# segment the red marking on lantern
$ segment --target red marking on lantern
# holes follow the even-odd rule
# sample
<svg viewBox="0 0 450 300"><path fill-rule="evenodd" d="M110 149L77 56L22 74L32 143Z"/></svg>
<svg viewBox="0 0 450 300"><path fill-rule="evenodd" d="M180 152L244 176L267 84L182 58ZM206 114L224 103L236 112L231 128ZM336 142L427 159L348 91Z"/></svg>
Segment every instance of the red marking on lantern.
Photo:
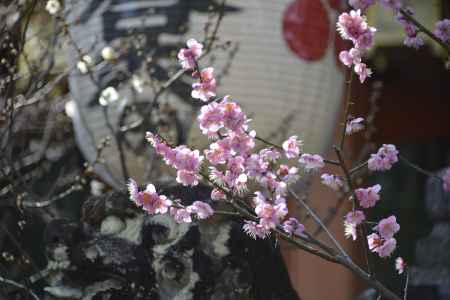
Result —
<svg viewBox="0 0 450 300"><path fill-rule="evenodd" d="M282 23L283 36L289 48L299 57L306 60L312 61L321 59L327 50L330 33L330 26L329 17L326 10L320 1L316 0L297 0L289 5L285 11L283 17Z"/></svg>

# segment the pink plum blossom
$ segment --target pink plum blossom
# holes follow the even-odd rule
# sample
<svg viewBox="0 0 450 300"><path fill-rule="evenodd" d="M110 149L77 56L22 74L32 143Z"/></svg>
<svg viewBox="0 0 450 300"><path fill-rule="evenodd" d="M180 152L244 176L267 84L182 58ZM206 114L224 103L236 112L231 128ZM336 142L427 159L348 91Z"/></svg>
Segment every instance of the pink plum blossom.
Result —
<svg viewBox="0 0 450 300"><path fill-rule="evenodd" d="M361 14L361 10L352 10L348 13L344 12L339 16L337 24L337 29L343 39L351 40L354 42L356 42L360 36L366 32L368 28L368 24L366 23L365 19Z"/></svg>
<svg viewBox="0 0 450 300"><path fill-rule="evenodd" d="M354 242L357 238L357 229L356 231L357 226L355 224L344 221L344 235L346 238L350 238L351 237Z"/></svg>
<svg viewBox="0 0 450 300"><path fill-rule="evenodd" d="M397 257L395 261L395 269L397 270L398 274L402 274L407 266L407 264L402 257Z"/></svg>
<svg viewBox="0 0 450 300"><path fill-rule="evenodd" d="M244 232L248 234L251 238L256 239L257 237L263 239L267 237L270 233L270 230L259 224L253 221L250 221L246 220L244 226L243 224L243 228Z"/></svg>
<svg viewBox="0 0 450 300"><path fill-rule="evenodd" d="M346 214L345 219L347 222L353 224L358 225L362 223L365 219L365 216L363 212L359 210L354 210L356 211L350 211L350 212Z"/></svg>
<svg viewBox="0 0 450 300"><path fill-rule="evenodd" d="M350 67L354 64L357 64L361 62L361 53L358 49L354 48L351 48L349 51L345 50L341 51L339 55L339 58L340 60L345 66Z"/></svg>
<svg viewBox="0 0 450 300"><path fill-rule="evenodd" d="M397 242L395 238L391 238L389 239L384 241L384 243L376 249L376 251L381 258L387 257L391 256L397 245Z"/></svg>
<svg viewBox="0 0 450 300"><path fill-rule="evenodd" d="M195 40L196 39L188 39L187 44L188 48L184 48L179 51L178 54L179 63L180 63L183 69L195 69L195 60L199 58L201 56L203 48L203 45Z"/></svg>
<svg viewBox="0 0 450 300"><path fill-rule="evenodd" d="M192 218L190 213L187 209L183 208L181 208L171 207L170 212L170 214L174 219L177 223L190 223L192 222Z"/></svg>
<svg viewBox="0 0 450 300"><path fill-rule="evenodd" d="M244 132L231 132L227 138L230 149L231 148L233 156L234 155L245 155L249 154L252 149L254 148L255 144L254 138Z"/></svg>
<svg viewBox="0 0 450 300"><path fill-rule="evenodd" d="M371 158L368 161L368 166L369 170L374 171L382 171L391 169L392 165L398 161L398 151L394 145L390 144L383 144L383 146L378 150L376 154L371 154Z"/></svg>
<svg viewBox="0 0 450 300"><path fill-rule="evenodd" d="M414 36L409 36L405 37L404 41L404 45L412 48L417 49L423 46L424 45L424 41L420 36L416 35Z"/></svg>
<svg viewBox="0 0 450 300"><path fill-rule="evenodd" d="M365 127L363 121L364 123L364 118L360 117L352 119L346 123L346 134L349 135L360 131L364 129Z"/></svg>
<svg viewBox="0 0 450 300"><path fill-rule="evenodd" d="M216 188L212 190L211 195L211 199L214 200L225 200L226 198L226 194L221 190L217 188Z"/></svg>
<svg viewBox="0 0 450 300"><path fill-rule="evenodd" d="M353 240L356 240L357 236L357 232L356 229L358 225L362 223L365 219L365 216L363 212L358 210L356 210L350 212L346 214L344 224L344 233L347 238L352 237Z"/></svg>
<svg viewBox="0 0 450 300"><path fill-rule="evenodd" d="M305 170L312 170L321 168L325 166L323 159L320 155L316 154L310 154L304 153L306 154L302 154L299 160L299 163L303 165L304 165Z"/></svg>
<svg viewBox="0 0 450 300"><path fill-rule="evenodd" d="M356 49L362 50L366 50L372 47L374 42L374 35L376 31L377 30L373 27L368 27L366 31L360 35L356 41L355 40L355 45Z"/></svg>
<svg viewBox="0 0 450 300"><path fill-rule="evenodd" d="M192 86L193 89L191 93L191 96L196 99L199 99L204 102L207 102L208 100L216 95L216 81L213 75L214 68L210 67L209 68L203 69L200 73L200 82L194 83Z"/></svg>
<svg viewBox="0 0 450 300"><path fill-rule="evenodd" d="M434 33L439 39L445 43L448 43L446 42L450 41L450 19L445 19L438 21L435 25Z"/></svg>
<svg viewBox="0 0 450 300"><path fill-rule="evenodd" d="M197 218L200 219L204 219L208 218L214 214L214 212L210 205L202 201L196 201L185 209L192 214L196 214Z"/></svg>
<svg viewBox="0 0 450 300"><path fill-rule="evenodd" d="M375 206L376 202L378 202L380 199L379 193L381 189L381 185L377 184L373 186L366 188L360 188L355 190L355 193L359 202L360 206L364 208L369 208Z"/></svg>
<svg viewBox="0 0 450 300"><path fill-rule="evenodd" d="M281 164L278 169L277 171L277 175L281 178L282 181L288 183L292 183L296 181L299 177L297 174L298 174L298 168L294 167L290 167L287 165Z"/></svg>
<svg viewBox="0 0 450 300"><path fill-rule="evenodd" d="M178 170L177 173L176 181L181 184L185 186L193 186L198 185L198 176L195 172L184 170Z"/></svg>
<svg viewBox="0 0 450 300"><path fill-rule="evenodd" d="M265 161L257 154L252 154L246 159L245 166L248 176L253 177L260 177L267 172L269 165L269 163Z"/></svg>
<svg viewBox="0 0 450 300"><path fill-rule="evenodd" d="M289 218L289 219L283 222L282 226L284 231L290 235L293 235L302 236L305 229L304 225L298 222L298 220L294 218Z"/></svg>
<svg viewBox="0 0 450 300"><path fill-rule="evenodd" d="M274 162L278 160L281 156L280 152L273 148L264 148L266 149L262 149L259 154L262 159L268 162Z"/></svg>
<svg viewBox="0 0 450 300"><path fill-rule="evenodd" d="M222 164L226 163L226 162L232 155L231 150L228 139L223 139L211 144L210 145L210 149L204 150L205 156L208 161L213 165Z"/></svg>
<svg viewBox="0 0 450 300"><path fill-rule="evenodd" d="M131 200L138 206L142 206L144 210L151 214L162 214L166 213L172 205L172 201L168 199L163 195L159 195L156 191L154 184L148 184L144 191L139 191L136 181L131 178L128 184L128 188L130 195Z"/></svg>
<svg viewBox="0 0 450 300"><path fill-rule="evenodd" d="M396 221L396 217L394 216L390 216L390 217L380 220L378 224L373 230L377 230L381 237L386 240L392 238L394 234L398 232L400 230L400 226Z"/></svg>
<svg viewBox="0 0 450 300"><path fill-rule="evenodd" d="M284 153L287 158L290 159L298 157L300 154L302 143L298 138L297 136L292 136L282 143L282 147L285 153Z"/></svg>
<svg viewBox="0 0 450 300"><path fill-rule="evenodd" d="M343 180L339 177L335 175L326 173L325 173L321 175L321 183L327 186L336 191L340 190L344 185L344 184Z"/></svg>
<svg viewBox="0 0 450 300"><path fill-rule="evenodd" d="M203 134L209 137L217 137L217 133L223 126L223 110L222 105L216 102L212 102L212 103L202 106L200 110L200 113L197 119L200 128Z"/></svg>
<svg viewBox="0 0 450 300"><path fill-rule="evenodd" d="M268 229L272 229L276 227L279 223L281 219L287 215L288 211L285 203L281 203L274 205L267 202L261 202L255 207L255 211L256 215L260 218L260 224Z"/></svg>
<svg viewBox="0 0 450 300"><path fill-rule="evenodd" d="M229 101L229 97L225 97L222 103L223 109L223 120L224 126L233 131L237 132L243 130L243 126L244 126L247 120L245 113L243 112L241 108L237 103Z"/></svg>
<svg viewBox="0 0 450 300"><path fill-rule="evenodd" d="M369 250L373 251L371 252L376 252L378 248L382 245L383 242L381 238L378 234L374 233L373 233L368 236L367 237L368 244Z"/></svg>
<svg viewBox="0 0 450 300"><path fill-rule="evenodd" d="M160 137L149 132L147 132L146 137L155 149L158 154L162 155L166 164L177 169L177 176L176 181L184 185L198 185L198 173L204 157L200 155L199 150L192 150L183 145L173 148L167 145Z"/></svg>

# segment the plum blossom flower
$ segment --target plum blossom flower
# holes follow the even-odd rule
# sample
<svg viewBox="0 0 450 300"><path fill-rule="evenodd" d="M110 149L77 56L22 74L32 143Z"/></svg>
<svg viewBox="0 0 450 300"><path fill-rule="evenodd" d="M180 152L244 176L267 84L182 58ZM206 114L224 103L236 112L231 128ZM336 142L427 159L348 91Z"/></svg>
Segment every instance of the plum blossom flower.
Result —
<svg viewBox="0 0 450 300"><path fill-rule="evenodd" d="M442 176L443 184L443 190L447 192L450 192L450 168L447 168Z"/></svg>
<svg viewBox="0 0 450 300"><path fill-rule="evenodd" d="M343 180L339 177L335 175L326 173L325 173L321 175L321 183L327 186L336 191L339 191L344 185L344 184Z"/></svg>
<svg viewBox="0 0 450 300"><path fill-rule="evenodd" d="M221 104L223 109L223 123L225 127L232 131L238 132L243 130L243 127L247 121L247 118L241 107L237 103L230 101L228 96L226 96Z"/></svg>
<svg viewBox="0 0 450 300"><path fill-rule="evenodd" d="M245 233L249 235L251 238L256 239L257 237L263 239L267 237L270 233L270 230L259 224L253 221L250 221L246 220L244 226L243 224L243 229Z"/></svg>
<svg viewBox="0 0 450 300"><path fill-rule="evenodd" d="M111 87L108 87L101 92L99 100L99 104L103 106L107 106L112 103L116 102L119 100L120 96L116 89L115 88L110 86Z"/></svg>
<svg viewBox="0 0 450 300"><path fill-rule="evenodd" d="M302 154L299 160L299 163L302 164L307 171L321 168L325 166L323 159L320 155L316 154L310 154L304 153L306 154Z"/></svg>
<svg viewBox="0 0 450 300"><path fill-rule="evenodd" d="M213 165L222 164L226 163L226 162L231 156L231 150L225 140L219 140L218 142L212 143L210 144L210 148L204 151L206 159Z"/></svg>
<svg viewBox="0 0 450 300"><path fill-rule="evenodd" d="M61 9L61 5L59 1L57 0L48 0L46 4L45 10L46 9L49 13L49 14L53 15L57 14L60 10Z"/></svg>
<svg viewBox="0 0 450 300"><path fill-rule="evenodd" d="M221 190L217 188L216 188L211 191L211 199L214 200L219 201L217 200L222 200L226 199L226 194Z"/></svg>
<svg viewBox="0 0 450 300"><path fill-rule="evenodd" d="M269 167L269 163L261 158L259 154L252 154L246 159L245 166L248 176L253 177L260 177L267 172Z"/></svg>
<svg viewBox="0 0 450 300"><path fill-rule="evenodd" d="M424 40L418 35L414 35L416 36L409 36L405 37L404 41L404 45L411 48L418 49L424 45Z"/></svg>
<svg viewBox="0 0 450 300"><path fill-rule="evenodd" d="M439 38L439 39L445 43L449 41L450 41L450 19L444 19L439 21L435 24L434 34Z"/></svg>
<svg viewBox="0 0 450 300"><path fill-rule="evenodd" d="M362 223L365 219L365 216L363 212L359 210L353 210L355 211L350 211L350 212L346 214L345 219L347 222L353 224L358 225Z"/></svg>
<svg viewBox="0 0 450 300"><path fill-rule="evenodd" d="M277 171L277 175L280 176L280 177L283 182L290 183L295 182L300 177L296 174L298 174L298 168L294 167L290 167L287 165L281 164L278 169Z"/></svg>
<svg viewBox="0 0 450 300"><path fill-rule="evenodd" d="M302 145L302 141L298 140L298 136L292 136L287 139L287 140L283 142L282 147L285 152L285 156L289 159L295 158L299 156L301 149Z"/></svg>
<svg viewBox="0 0 450 300"><path fill-rule="evenodd" d="M374 42L374 35L376 31L376 28L372 27L369 26L365 32L361 34L355 42L355 48L360 50L364 50L368 49L372 47Z"/></svg>
<svg viewBox="0 0 450 300"><path fill-rule="evenodd" d="M201 101L206 102L212 97L216 96L216 81L213 75L214 68L210 67L209 68L203 69L200 73L200 82L194 83L192 85L192 89L191 96L196 99L200 99Z"/></svg>
<svg viewBox="0 0 450 300"><path fill-rule="evenodd" d="M176 181L184 185L189 185L193 186L198 184L198 173L204 157L200 155L199 150L192 150L183 145L172 148L165 143L160 137L149 132L146 133L146 138L152 145L155 149L157 153L163 156L165 163L177 169L177 176Z"/></svg>
<svg viewBox="0 0 450 300"><path fill-rule="evenodd" d="M279 224L280 220L286 216L288 212L287 207L285 203L281 203L274 205L264 201L260 203L255 207L255 211L256 215L260 218L260 224L268 229L273 229Z"/></svg>
<svg viewBox="0 0 450 300"><path fill-rule="evenodd" d="M350 238L351 237L354 242L357 238L357 234L356 227L357 227L355 224L344 221L344 235L346 238Z"/></svg>
<svg viewBox="0 0 450 300"><path fill-rule="evenodd" d="M346 134L349 135L360 131L364 129L365 127L363 123L364 122L364 118L360 117L356 118L354 118L347 122L346 127Z"/></svg>
<svg viewBox="0 0 450 300"><path fill-rule="evenodd" d="M194 201L193 204L187 207L186 210L192 214L196 214L197 218L200 219L204 219L208 218L214 214L214 212L210 205L202 201Z"/></svg>
<svg viewBox="0 0 450 300"><path fill-rule="evenodd" d="M177 173L176 181L181 184L185 186L193 186L198 185L199 181L198 180L198 176L196 173L196 172L184 170L178 170Z"/></svg>
<svg viewBox="0 0 450 300"><path fill-rule="evenodd" d="M395 269L397 270L398 274L402 274L407 266L407 264L402 257L397 257L395 261Z"/></svg>
<svg viewBox="0 0 450 300"><path fill-rule="evenodd" d="M358 49L354 48L352 48L348 51L346 50L341 51L339 55L339 58L340 60L345 66L350 67L354 64L360 63L361 61L361 53Z"/></svg>
<svg viewBox="0 0 450 300"><path fill-rule="evenodd" d="M228 144L230 148L233 155L240 155L247 156L254 147L255 143L254 138L244 132L231 132L227 138ZM271 153L266 153L266 156L273 160L276 155L277 157L277 153L273 152L269 152ZM261 158L264 158L261 153L260 154Z"/></svg>
<svg viewBox="0 0 450 300"><path fill-rule="evenodd" d="M136 181L130 179L128 186L128 190L130 195L130 199L138 206L142 206L144 210L151 214L163 214L167 213L169 209L172 205L172 201L168 199L163 195L159 195L156 191L155 186L149 183L144 191L139 191Z"/></svg>
<svg viewBox="0 0 450 300"><path fill-rule="evenodd" d="M218 132L224 125L223 123L224 113L222 105L216 102L209 103L211 104L201 106L200 113L197 119L201 130L203 134L209 137L216 137Z"/></svg>
<svg viewBox="0 0 450 300"><path fill-rule="evenodd" d="M360 206L364 208L369 208L375 206L376 202L378 202L380 199L379 193L381 189L381 185L377 184L373 186L366 188L360 188L355 190L355 193L359 202Z"/></svg>
<svg viewBox="0 0 450 300"><path fill-rule="evenodd" d="M352 237L353 241L357 239L357 233L356 229L358 225L362 223L365 219L365 216L363 212L358 210L357 210L349 212L345 217L344 226L344 233L347 238Z"/></svg>
<svg viewBox="0 0 450 300"><path fill-rule="evenodd" d="M383 244L376 249L376 251L381 258L387 257L391 256L397 245L397 242L395 238L391 238L387 240L383 242Z"/></svg>
<svg viewBox="0 0 450 300"><path fill-rule="evenodd" d="M170 214L174 219L177 223L190 223L192 222L192 218L190 212L185 208L181 208L171 207L170 210Z"/></svg>
<svg viewBox="0 0 450 300"><path fill-rule="evenodd" d="M265 161L270 162L276 162L281 156L280 152L273 148L263 148L259 153L260 157Z"/></svg>
<svg viewBox="0 0 450 300"><path fill-rule="evenodd" d="M195 40L196 39L189 39L187 42L187 47L189 48L184 48L179 51L177 56L181 65L183 69L194 69L196 64L195 60L199 58L202 54L203 50L203 45Z"/></svg>
<svg viewBox="0 0 450 300"><path fill-rule="evenodd" d="M339 16L337 24L337 29L343 39L351 40L355 43L361 35L366 32L368 28L368 24L366 23L365 19L361 14L361 10L352 10L348 13L344 12Z"/></svg>
<svg viewBox="0 0 450 300"><path fill-rule="evenodd" d="M400 229L400 225L396 222L396 217L394 216L390 216L390 217L380 220L380 221L377 226L374 227L374 230L377 230L381 237L386 240L392 238L396 232L397 233Z"/></svg>
<svg viewBox="0 0 450 300"><path fill-rule="evenodd" d="M284 231L290 235L293 235L302 236L305 229L304 225L298 222L298 220L294 218L289 218L289 219L283 222L282 226Z"/></svg>
<svg viewBox="0 0 450 300"><path fill-rule="evenodd" d="M372 171L383 171L391 169L392 165L398 161L398 151L394 145L390 144L384 144L379 149L376 154L371 154L371 158L368 161L368 169Z"/></svg>
<svg viewBox="0 0 450 300"><path fill-rule="evenodd" d="M381 238L378 234L374 233L373 233L368 236L367 237L368 244L369 250L373 251L371 252L376 252L377 249L381 246L383 242Z"/></svg>
<svg viewBox="0 0 450 300"><path fill-rule="evenodd" d="M369 76L370 78L372 74L372 70L369 68L368 68L366 64L362 63L359 63L354 66L354 70L356 74L358 74L360 82L363 83Z"/></svg>

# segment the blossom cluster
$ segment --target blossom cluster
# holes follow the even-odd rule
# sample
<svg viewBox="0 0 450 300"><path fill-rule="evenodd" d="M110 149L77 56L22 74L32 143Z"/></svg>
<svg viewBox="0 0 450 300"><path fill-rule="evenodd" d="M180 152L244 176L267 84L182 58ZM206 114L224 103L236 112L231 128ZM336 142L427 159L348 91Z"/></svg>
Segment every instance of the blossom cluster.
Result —
<svg viewBox="0 0 450 300"><path fill-rule="evenodd" d="M403 26L406 36L404 40L404 45L417 49L424 45L424 39L419 35L420 31L419 28L404 15L414 16L414 10L409 7L403 7L402 0L349 0L348 3L353 9L364 11L372 5L378 2L387 9L390 9L394 12L399 23ZM436 22L433 34L444 43L448 43L450 40L450 19L444 19Z"/></svg>
<svg viewBox="0 0 450 300"><path fill-rule="evenodd" d="M192 71L191 76L199 81L192 84L192 96L203 102L197 120L201 132L211 140L208 148L201 150L191 149L184 145L174 146L169 144L160 136L154 133L148 132L146 138L165 163L177 170L176 182L188 186L197 185L202 179L212 184L211 199L248 208L242 229L252 238L265 238L274 230L281 231L290 236L305 237L305 227L296 218L290 217L287 206L288 186L299 178L299 170L306 172L316 172L325 165L325 160L318 154L303 153L303 142L296 136L291 136L279 146L266 142L270 146L256 151L256 142L260 139L250 125L251 121L237 102L229 96L215 98L215 80L212 68L208 67L200 71L198 60L202 54L203 45L192 39L187 42L187 48L179 50L178 59L183 69ZM137 184L133 179L129 181L129 191L131 200L150 214L163 214L168 213L178 222L192 222L193 216L201 220L209 217L215 213L210 205L202 201L196 201L187 207L182 205L180 200L170 200L166 196L158 194L154 186L150 183L145 190L139 191ZM365 209L374 207L380 199L381 185L354 189L356 207L346 214L344 223L346 236L356 240L358 227L366 222ZM396 241L393 235L400 229L393 216L379 222L374 228L375 232L367 237L370 250L382 257L390 256L396 246ZM355 47L350 52L368 48L372 42L372 35L375 30L369 27L358 10L341 18L341 32L355 43ZM369 170L388 170L397 160L398 152L394 145L383 145L376 154L372 154L368 164ZM335 174L322 173L321 178L323 184L336 191L348 191L342 178ZM346 134L351 134L364 129L364 118L356 118L348 121L346 125ZM294 162L298 166L292 166L281 161ZM255 191L249 191L251 187L257 187ZM352 62L361 65L360 61Z"/></svg>
<svg viewBox="0 0 450 300"><path fill-rule="evenodd" d="M198 219L202 220L212 216L214 212L210 205L201 201L195 201L190 205L185 207L177 200L173 201L168 199L165 195L158 194L154 185L149 183L144 191L139 191L138 184L131 178L128 184L128 188L131 200L139 207L142 207L144 211L150 214L164 214L169 212L176 222L181 223L188 223L192 222L192 217L194 216Z"/></svg>
<svg viewBox="0 0 450 300"><path fill-rule="evenodd" d="M398 152L395 146L391 144L383 144L376 154L372 154L368 162L368 166L369 170L376 171L381 171L390 170L394 163L398 162Z"/></svg>
<svg viewBox="0 0 450 300"><path fill-rule="evenodd" d="M362 84L366 79L366 78L371 76L372 72L362 60L361 57L367 50L371 48L373 44L374 34L377 30L367 24L365 16L361 15L361 9L357 10L351 10L349 13L345 12L340 15L338 19L337 26L338 31L343 39L351 41L354 46L349 50L344 50L340 52L339 57L341 62L348 67L354 66L354 70L358 75Z"/></svg>
<svg viewBox="0 0 450 300"><path fill-rule="evenodd" d="M287 218L288 212L286 201L288 184L297 180L299 176L299 168L281 163L281 159L294 160L306 171L316 170L324 166L324 159L318 154L302 153L302 141L296 136L291 136L279 146L269 147L256 151L256 132L250 128L250 120L239 105L229 96L211 100L215 95L215 80L211 66L200 71L198 60L203 52L203 45L191 38L187 43L187 48L181 49L178 54L179 63L183 69L192 71L192 77L200 80L192 85L192 97L206 103L201 107L197 120L201 132L211 140L210 146L202 151L189 149L186 145L174 146L170 145L159 135L148 132L146 137L155 150L163 159L166 164L177 170L176 182L188 186L198 185L200 179L205 179L214 185L211 195L211 200L232 202L247 201L250 182L260 188L254 192L249 204L254 212L253 219L244 221L243 230L254 238L263 238L269 235L271 230L281 230L290 235L302 236L304 226L294 218ZM196 201L192 206L184 207L177 201L168 200L165 196L157 194L153 185L148 185L146 190L139 192L135 181L130 180L129 186L131 199L150 214L169 213L179 222L192 222L191 214L196 214L199 220L210 216L213 212L210 206L204 202Z"/></svg>
<svg viewBox="0 0 450 300"><path fill-rule="evenodd" d="M381 220L373 229L377 232L370 234L367 238L370 251L377 253L381 257L388 257L392 254L396 247L397 243L396 239L394 238L394 234L400 230L400 225L396 221L396 216L391 216Z"/></svg>

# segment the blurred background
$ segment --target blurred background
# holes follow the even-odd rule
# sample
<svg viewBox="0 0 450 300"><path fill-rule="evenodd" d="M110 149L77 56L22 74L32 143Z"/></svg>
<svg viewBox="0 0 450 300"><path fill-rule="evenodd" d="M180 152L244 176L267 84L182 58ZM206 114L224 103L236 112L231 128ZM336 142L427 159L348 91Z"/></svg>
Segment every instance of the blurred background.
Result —
<svg viewBox="0 0 450 300"><path fill-rule="evenodd" d="M348 8L344 0L279 0L273 1L241 0L65 0L54 16L46 8L47 1L25 0L0 2L0 224L0 299L31 299L33 290L42 299L136 299L295 299L295 291L304 299L355 299L368 288L348 271L281 243L275 248L273 242L256 244L238 233L239 223L221 219L216 221L227 230L210 232L199 224L183 229L167 220L145 216L129 205L124 185L131 176L142 185L152 182L189 201L208 196L205 190L188 191L175 185L172 171L162 164L144 140L146 130L156 131L175 144L186 144L201 149L208 146L194 122L200 105L190 97L191 77L179 71L176 54L189 37L204 42L206 54L200 61L201 66L213 66L219 84L218 95L230 95L243 106L259 136L278 144L295 133L304 141L306 151L334 158L331 146L341 137L344 98L348 87L348 70L338 62L337 53L348 46L335 33L337 15ZM446 250L450 244L450 201L433 180L407 166L409 161L434 174L440 175L450 164L450 73L445 67L446 55L428 39L419 50L404 47L404 31L389 11L376 4L367 13L369 23L378 29L374 48L366 60L375 73L364 86L355 80L351 84L352 116L367 118L366 130L346 140L346 158L356 164L363 161L382 144L394 143L406 160L396 164L390 172L371 174L361 172L358 183L379 183L383 185L382 200L369 218L377 219L396 213L401 226L398 255L403 257L411 267L409 299L450 299L450 258ZM298 186L347 249L363 263L360 243L344 240L342 219L350 204L341 197L323 189L317 179L304 176ZM424 1L412 0L405 3L415 8L418 20L431 30L436 20L450 17L450 2L442 0ZM395 274L392 260L375 260L377 278L397 292L402 292L405 278ZM291 211L304 221L309 231L322 238L322 234L293 201ZM211 236L222 250L211 248ZM9 284L4 279L12 280L20 285Z"/></svg>

